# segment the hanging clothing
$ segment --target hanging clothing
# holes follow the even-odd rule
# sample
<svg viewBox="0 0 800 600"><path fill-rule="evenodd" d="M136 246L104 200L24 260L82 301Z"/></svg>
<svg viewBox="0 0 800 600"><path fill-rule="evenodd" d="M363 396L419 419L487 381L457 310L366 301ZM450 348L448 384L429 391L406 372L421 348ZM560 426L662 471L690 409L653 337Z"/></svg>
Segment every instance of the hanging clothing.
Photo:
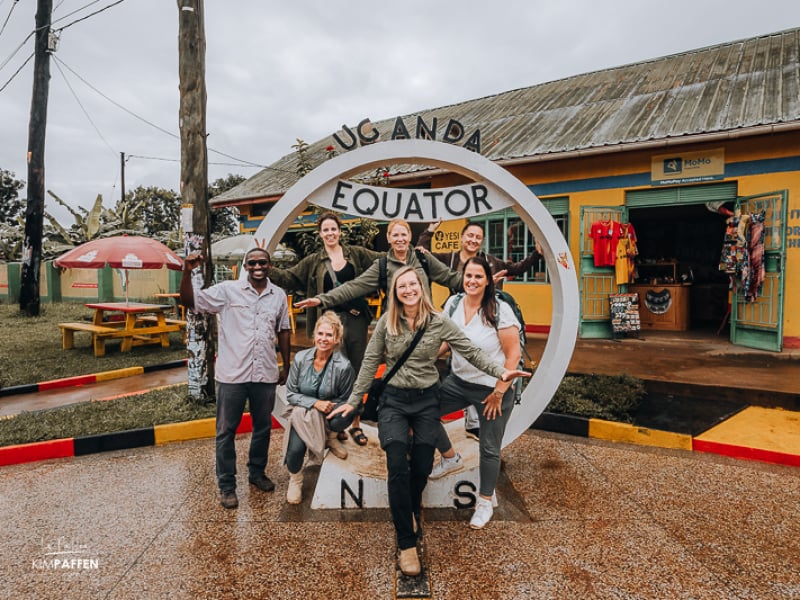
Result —
<svg viewBox="0 0 800 600"><path fill-rule="evenodd" d="M719 269L730 276L730 290L746 289L745 284L750 276L750 256L749 247L750 225L750 215L741 215L737 209L735 214L726 220L726 230L724 235L722 252L720 262Z"/></svg>
<svg viewBox="0 0 800 600"><path fill-rule="evenodd" d="M621 233L621 224L612 220L605 221L601 220L592 224L590 230L590 236L593 242L594 265L598 267L611 266L615 266L616 260L616 249Z"/></svg>
<svg viewBox="0 0 800 600"><path fill-rule="evenodd" d="M765 229L765 211L762 210L759 214L750 214L750 225L748 249L749 255L749 266L748 277L744 287L745 293L745 300L748 302L755 302L762 290L763 284L765 277L764 253L765 249L764 245Z"/></svg>
<svg viewBox="0 0 800 600"><path fill-rule="evenodd" d="M626 284L633 282L635 267L634 259L638 254L637 237L632 224L628 223L620 224L620 236L616 248L615 276L617 285Z"/></svg>

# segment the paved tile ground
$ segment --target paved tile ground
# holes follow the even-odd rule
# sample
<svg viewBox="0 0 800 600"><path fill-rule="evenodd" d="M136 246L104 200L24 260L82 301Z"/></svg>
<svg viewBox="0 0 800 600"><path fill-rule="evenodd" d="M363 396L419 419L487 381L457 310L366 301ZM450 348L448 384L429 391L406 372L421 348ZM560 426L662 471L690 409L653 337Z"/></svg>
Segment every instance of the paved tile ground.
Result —
<svg viewBox="0 0 800 600"><path fill-rule="evenodd" d="M530 598L800 598L800 470L709 455L620 444L529 430L504 450L504 484L499 493L501 509L486 530L468 530L469 511L444 509L425 512L425 553L434 599L490 598L505 599ZM219 507L213 472L213 440L208 439L0 468L0 510L2 515L0 571L4 598L231 598L235 597L372 599L395 597L394 533L386 511L311 511L306 504L294 508L284 502L288 474L278 463L282 432L274 432L269 469L279 488L267 495L248 486L242 473L249 436L239 437L240 508L232 512ZM77 559L67 568L54 568L55 560Z"/></svg>

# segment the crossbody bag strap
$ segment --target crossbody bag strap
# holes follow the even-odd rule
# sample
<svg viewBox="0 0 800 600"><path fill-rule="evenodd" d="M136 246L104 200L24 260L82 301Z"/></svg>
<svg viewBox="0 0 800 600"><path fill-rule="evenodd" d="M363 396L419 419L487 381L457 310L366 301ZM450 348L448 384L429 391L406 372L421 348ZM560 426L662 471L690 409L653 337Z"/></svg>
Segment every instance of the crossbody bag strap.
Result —
<svg viewBox="0 0 800 600"><path fill-rule="evenodd" d="M334 288L341 285L337 278L334 270L331 263L330 259L324 262L328 273L331 278Z"/></svg>
<svg viewBox="0 0 800 600"><path fill-rule="evenodd" d="M409 356L421 338L425 331L425 327L420 327L415 335L410 344L389 372L383 377L382 381L385 385L396 373Z"/></svg>

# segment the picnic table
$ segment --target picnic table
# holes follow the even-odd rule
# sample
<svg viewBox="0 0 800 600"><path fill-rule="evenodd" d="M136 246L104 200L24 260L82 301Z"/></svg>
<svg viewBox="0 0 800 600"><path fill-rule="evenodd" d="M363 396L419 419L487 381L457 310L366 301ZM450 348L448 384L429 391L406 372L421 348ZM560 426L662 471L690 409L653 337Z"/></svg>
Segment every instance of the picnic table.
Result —
<svg viewBox="0 0 800 600"><path fill-rule="evenodd" d="M70 349L74 347L74 332L86 332L90 333L95 356L105 356L105 340L110 339L122 339L121 352L128 352L135 346L150 344L159 344L163 347L170 347L169 333L185 329L185 321L166 317L172 307L168 305L152 304L133 302L109 302L107 303L87 303L86 306L94 310L92 323L59 323L62 333L62 349Z"/></svg>
<svg viewBox="0 0 800 600"><path fill-rule="evenodd" d="M167 299L172 301L174 305L174 315L176 319L185 320L185 308L179 301L180 293L157 293L153 295L157 299Z"/></svg>

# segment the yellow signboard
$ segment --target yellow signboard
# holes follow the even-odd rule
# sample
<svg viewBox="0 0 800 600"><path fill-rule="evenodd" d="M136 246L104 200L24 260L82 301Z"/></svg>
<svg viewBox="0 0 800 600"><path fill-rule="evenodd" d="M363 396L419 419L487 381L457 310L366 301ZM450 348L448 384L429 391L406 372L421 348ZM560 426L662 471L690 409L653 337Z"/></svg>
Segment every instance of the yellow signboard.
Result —
<svg viewBox="0 0 800 600"><path fill-rule="evenodd" d="M653 156L651 160L651 181L652 185L684 184L724 179L725 162L724 157L724 147L705 151Z"/></svg>

